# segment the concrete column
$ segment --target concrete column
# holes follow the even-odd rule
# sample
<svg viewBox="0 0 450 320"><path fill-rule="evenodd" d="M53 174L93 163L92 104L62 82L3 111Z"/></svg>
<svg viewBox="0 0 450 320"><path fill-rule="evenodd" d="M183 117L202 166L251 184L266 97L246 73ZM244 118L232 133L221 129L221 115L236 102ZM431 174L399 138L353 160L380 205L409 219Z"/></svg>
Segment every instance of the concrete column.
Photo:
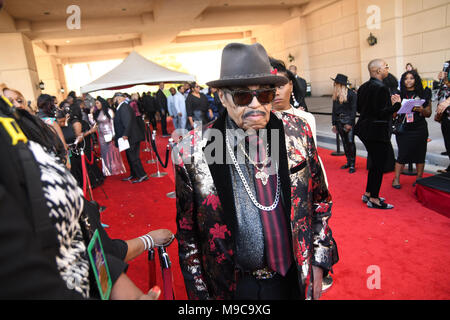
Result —
<svg viewBox="0 0 450 320"><path fill-rule="evenodd" d="M30 39L20 33L0 33L0 41L3 45L2 50L0 50L0 83L6 83L7 86L18 90L23 94L26 99L35 103L40 93L39 84L40 80L39 79L32 45Z"/></svg>
<svg viewBox="0 0 450 320"><path fill-rule="evenodd" d="M298 60L299 62L297 67L298 69L298 74L308 82L310 82L311 77L310 70L309 50L307 34L306 25L306 19L303 17L301 17L299 22L300 22L299 32L300 36L299 58Z"/></svg>
<svg viewBox="0 0 450 320"><path fill-rule="evenodd" d="M40 79L44 82L45 86L43 93L58 97L57 98L60 103L64 98L61 92L61 87L64 87L65 79L64 72L61 64L57 60L54 56L50 55L42 55L40 56L36 56L36 60L37 68Z"/></svg>

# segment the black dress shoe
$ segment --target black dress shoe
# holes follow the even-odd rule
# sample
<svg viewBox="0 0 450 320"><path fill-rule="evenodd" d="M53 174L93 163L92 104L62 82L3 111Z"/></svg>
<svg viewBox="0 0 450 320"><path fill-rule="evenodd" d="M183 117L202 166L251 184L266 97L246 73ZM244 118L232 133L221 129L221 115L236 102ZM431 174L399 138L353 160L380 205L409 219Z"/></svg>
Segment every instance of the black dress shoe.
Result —
<svg viewBox="0 0 450 320"><path fill-rule="evenodd" d="M124 178L123 177L122 181L130 181L134 179L136 179L136 177L132 176L128 176L130 177Z"/></svg>
<svg viewBox="0 0 450 320"><path fill-rule="evenodd" d="M144 176L136 180L132 181L133 184L138 183L140 183L149 179L147 175Z"/></svg>
<svg viewBox="0 0 450 320"><path fill-rule="evenodd" d="M351 174L355 172L356 171L354 167L350 167L349 172Z"/></svg>
<svg viewBox="0 0 450 320"><path fill-rule="evenodd" d="M375 203L370 201L370 199L367 203L367 205L369 208L380 209L393 209L394 207L393 205L385 203L380 201L380 205L379 205Z"/></svg>
<svg viewBox="0 0 450 320"><path fill-rule="evenodd" d="M341 166L341 169L346 169L350 168L350 165L348 164L344 164L346 165Z"/></svg>

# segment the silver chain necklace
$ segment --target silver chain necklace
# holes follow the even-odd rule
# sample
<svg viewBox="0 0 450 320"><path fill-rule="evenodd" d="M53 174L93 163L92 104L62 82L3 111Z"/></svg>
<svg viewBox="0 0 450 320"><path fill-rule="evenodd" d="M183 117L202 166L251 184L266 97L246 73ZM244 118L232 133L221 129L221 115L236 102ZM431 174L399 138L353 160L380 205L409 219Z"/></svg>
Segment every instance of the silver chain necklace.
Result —
<svg viewBox="0 0 450 320"><path fill-rule="evenodd" d="M251 190L242 172L229 142L228 135L229 134L225 134L225 138L228 151L235 167L244 186L248 195L255 206L261 210L266 211L273 211L277 206L279 202L280 194L280 180L277 169L277 188L274 203L270 206L264 206L259 203L256 199Z"/></svg>

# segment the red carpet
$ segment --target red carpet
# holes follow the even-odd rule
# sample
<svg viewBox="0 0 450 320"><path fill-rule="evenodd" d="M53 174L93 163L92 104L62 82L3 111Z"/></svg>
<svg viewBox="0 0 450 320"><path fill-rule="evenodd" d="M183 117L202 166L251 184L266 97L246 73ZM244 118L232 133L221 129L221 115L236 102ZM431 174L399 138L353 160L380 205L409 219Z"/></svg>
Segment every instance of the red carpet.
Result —
<svg viewBox="0 0 450 320"><path fill-rule="evenodd" d="M339 248L340 261L334 268L334 284L323 296L323 300L346 299L450 299L450 277L446 266L450 261L450 219L424 207L415 198L412 184L415 178L408 176L401 176L402 189L396 190L390 186L394 173L384 175L381 195L396 207L392 210L381 210L369 209L361 200L366 181L365 159L357 158L356 173L350 174L345 170L338 169L345 163L344 157L330 157L330 150L319 149L326 170L334 203L330 224ZM95 199L108 208L102 215L102 221L111 226L107 230L111 237L127 239L142 235L153 229L166 228L176 232L175 218L176 214L175 200L165 197L168 192L174 191L173 174L171 164L167 168L168 175L161 178L151 178L146 182L135 185L119 180L125 176L107 178L103 187L108 197L108 200L100 188L94 189ZM148 267L146 253L131 262L128 272L129 277L143 290L148 290ZM178 249L176 240L168 249L172 263L176 299L187 299L178 262ZM369 289L367 283L374 274L371 266L379 267L380 274L380 289ZM156 164L145 163L151 153L141 152L141 159L148 174L156 172ZM159 132L157 139L158 149L163 158L168 138L162 138ZM157 282L162 289L161 273L158 266Z"/></svg>

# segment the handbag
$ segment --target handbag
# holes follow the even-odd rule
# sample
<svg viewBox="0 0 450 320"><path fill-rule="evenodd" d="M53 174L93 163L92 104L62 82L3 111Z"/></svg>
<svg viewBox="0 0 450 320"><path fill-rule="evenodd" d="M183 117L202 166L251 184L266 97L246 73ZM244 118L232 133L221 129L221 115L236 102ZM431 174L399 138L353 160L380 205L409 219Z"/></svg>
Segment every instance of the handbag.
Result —
<svg viewBox="0 0 450 320"><path fill-rule="evenodd" d="M343 125L347 125L345 124L351 125L352 123L350 115L342 114L341 113L338 117L340 122Z"/></svg>
<svg viewBox="0 0 450 320"><path fill-rule="evenodd" d="M392 129L393 134L398 135L400 135L404 133L405 131L405 126L406 114L401 122L400 119L400 117L398 115L393 122Z"/></svg>

